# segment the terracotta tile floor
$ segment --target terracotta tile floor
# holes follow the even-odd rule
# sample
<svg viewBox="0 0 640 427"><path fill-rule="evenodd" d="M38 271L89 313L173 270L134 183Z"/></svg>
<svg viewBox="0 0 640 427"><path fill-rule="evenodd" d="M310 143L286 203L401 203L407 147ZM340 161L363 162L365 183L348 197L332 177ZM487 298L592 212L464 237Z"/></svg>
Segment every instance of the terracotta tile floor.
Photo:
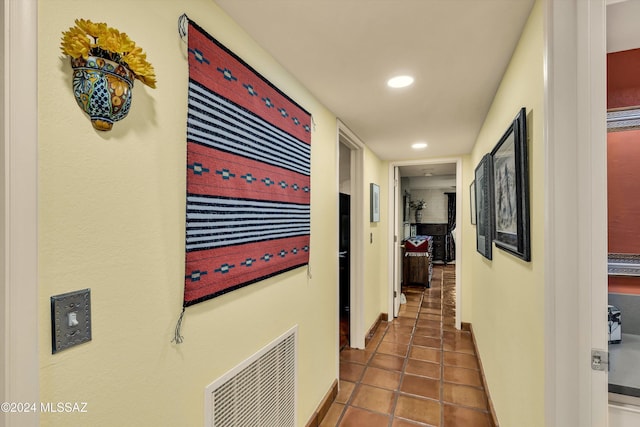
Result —
<svg viewBox="0 0 640 427"><path fill-rule="evenodd" d="M491 427L487 398L482 386L478 363L470 332L455 330L455 265L435 266L431 289L412 287L402 288L408 302L402 305L398 318L389 323L382 323L363 351L346 347L340 353L340 392L320 426L396 427L425 426L450 427Z"/></svg>

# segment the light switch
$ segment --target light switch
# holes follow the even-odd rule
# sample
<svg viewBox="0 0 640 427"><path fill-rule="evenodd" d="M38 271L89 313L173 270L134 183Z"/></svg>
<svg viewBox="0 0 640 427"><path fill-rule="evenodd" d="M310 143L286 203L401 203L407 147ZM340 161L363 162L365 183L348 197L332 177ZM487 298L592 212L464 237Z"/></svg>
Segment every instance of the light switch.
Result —
<svg viewBox="0 0 640 427"><path fill-rule="evenodd" d="M52 339L52 353L56 353L71 347L91 340L91 318L90 289L85 289L51 297Z"/></svg>
<svg viewBox="0 0 640 427"><path fill-rule="evenodd" d="M78 326L79 323L77 319L77 312L72 312L68 313L68 326L71 327Z"/></svg>

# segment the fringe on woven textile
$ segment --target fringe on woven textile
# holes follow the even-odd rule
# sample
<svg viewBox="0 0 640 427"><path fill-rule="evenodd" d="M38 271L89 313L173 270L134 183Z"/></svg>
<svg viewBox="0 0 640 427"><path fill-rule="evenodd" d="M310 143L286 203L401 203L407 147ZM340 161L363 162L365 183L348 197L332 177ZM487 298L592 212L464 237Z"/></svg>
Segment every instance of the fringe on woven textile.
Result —
<svg viewBox="0 0 640 427"><path fill-rule="evenodd" d="M171 342L175 342L176 344L180 344L184 341L184 337L181 334L181 329L184 316L186 308L184 305L176 325L174 332L174 337Z"/></svg>
<svg viewBox="0 0 640 427"><path fill-rule="evenodd" d="M405 257L428 257L430 253L426 252L405 252Z"/></svg>

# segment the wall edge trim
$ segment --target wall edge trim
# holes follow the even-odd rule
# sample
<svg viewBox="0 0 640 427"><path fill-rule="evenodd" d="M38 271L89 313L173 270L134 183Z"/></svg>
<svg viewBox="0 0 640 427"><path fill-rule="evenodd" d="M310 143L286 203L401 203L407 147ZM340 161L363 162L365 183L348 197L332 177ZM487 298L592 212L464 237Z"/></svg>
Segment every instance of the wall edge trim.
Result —
<svg viewBox="0 0 640 427"><path fill-rule="evenodd" d="M492 427L499 427L497 416L495 410L490 394L482 363L476 339L473 330L472 324L468 322L461 322L461 330L470 332L472 339L475 353L477 356L481 378L483 388L487 397L491 422Z"/></svg>

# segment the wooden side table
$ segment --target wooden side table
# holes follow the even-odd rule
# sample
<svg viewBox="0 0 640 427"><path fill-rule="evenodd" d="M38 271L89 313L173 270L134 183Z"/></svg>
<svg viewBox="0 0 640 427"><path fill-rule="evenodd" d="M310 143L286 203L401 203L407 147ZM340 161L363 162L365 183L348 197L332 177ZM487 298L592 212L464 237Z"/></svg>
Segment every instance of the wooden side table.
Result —
<svg viewBox="0 0 640 427"><path fill-rule="evenodd" d="M403 283L406 285L419 285L427 287L430 287L430 271L431 259L428 252L410 252L408 253L404 253L403 260Z"/></svg>

